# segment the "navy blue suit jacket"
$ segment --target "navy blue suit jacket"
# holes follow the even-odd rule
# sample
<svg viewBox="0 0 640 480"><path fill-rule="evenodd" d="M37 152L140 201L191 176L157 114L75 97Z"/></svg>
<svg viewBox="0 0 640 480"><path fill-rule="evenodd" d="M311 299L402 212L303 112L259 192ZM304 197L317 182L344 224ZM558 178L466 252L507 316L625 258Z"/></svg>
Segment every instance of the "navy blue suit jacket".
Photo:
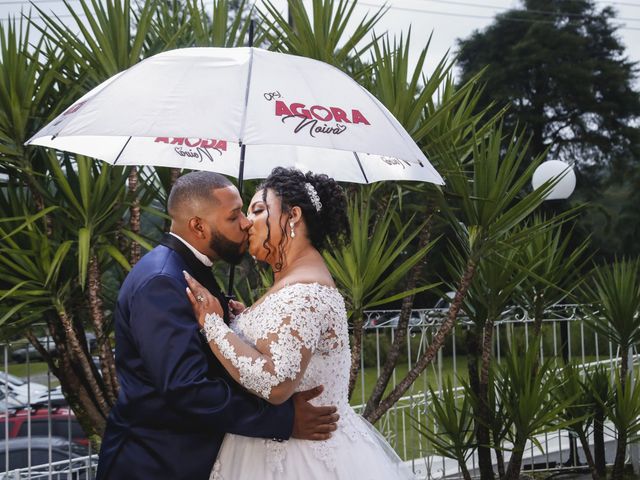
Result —
<svg viewBox="0 0 640 480"><path fill-rule="evenodd" d="M118 399L109 416L99 458L97 480L172 479L207 480L224 436L228 432L247 436L283 439L290 438L293 424L293 408L291 400L280 406L273 406L245 391L230 378L215 358L198 330L198 325L185 291L187 285L181 271L185 270L221 299L226 311L227 305L211 273L179 239L166 234L161 244L143 257L128 274L120 290L115 313L116 365L120 387Z"/></svg>

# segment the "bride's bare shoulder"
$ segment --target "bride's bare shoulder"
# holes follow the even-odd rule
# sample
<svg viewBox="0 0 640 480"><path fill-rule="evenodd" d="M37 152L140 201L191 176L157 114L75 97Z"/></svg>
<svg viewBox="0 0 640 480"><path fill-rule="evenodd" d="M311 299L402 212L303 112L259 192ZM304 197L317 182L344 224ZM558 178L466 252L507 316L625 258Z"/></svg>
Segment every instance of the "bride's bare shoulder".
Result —
<svg viewBox="0 0 640 480"><path fill-rule="evenodd" d="M298 284L318 284L336 288L332 277L327 274L321 274L309 272L300 272L298 273L294 273L284 278L279 282L284 286Z"/></svg>

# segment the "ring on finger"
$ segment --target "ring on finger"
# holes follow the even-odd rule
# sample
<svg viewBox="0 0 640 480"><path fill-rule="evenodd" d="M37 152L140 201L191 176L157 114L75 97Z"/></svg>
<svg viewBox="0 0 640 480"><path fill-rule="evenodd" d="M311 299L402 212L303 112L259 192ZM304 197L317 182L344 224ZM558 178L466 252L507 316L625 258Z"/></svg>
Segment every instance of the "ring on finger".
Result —
<svg viewBox="0 0 640 480"><path fill-rule="evenodd" d="M201 303L204 302L204 296L200 294L196 296L196 300Z"/></svg>

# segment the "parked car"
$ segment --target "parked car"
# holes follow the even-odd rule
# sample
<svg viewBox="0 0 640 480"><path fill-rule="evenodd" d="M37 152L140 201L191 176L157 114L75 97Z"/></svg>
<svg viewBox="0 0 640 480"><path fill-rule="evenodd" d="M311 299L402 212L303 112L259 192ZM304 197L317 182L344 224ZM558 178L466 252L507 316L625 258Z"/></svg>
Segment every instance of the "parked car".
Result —
<svg viewBox="0 0 640 480"><path fill-rule="evenodd" d="M65 480L69 479L82 480L89 478L86 459L89 453L87 447L70 442L64 438L56 437L45 437L36 436L29 438L17 438L0 441L0 473L0 479L8 478L22 478L21 476L5 475L8 452L8 459L9 471L30 467L29 479L44 479ZM53 471L49 475L49 467Z"/></svg>
<svg viewBox="0 0 640 480"><path fill-rule="evenodd" d="M0 390L0 413L4 412L6 413L9 409L13 410L15 409L24 407L23 403L15 398L10 392L8 397L4 390Z"/></svg>
<svg viewBox="0 0 640 480"><path fill-rule="evenodd" d="M23 405L28 405L31 400L39 397L48 390L47 386L36 382L26 380L22 378L4 372L0 372L0 389L5 395L8 391L10 397L14 398L18 402Z"/></svg>
<svg viewBox="0 0 640 480"><path fill-rule="evenodd" d="M35 407L39 406L41 407L45 407L50 404L53 407L64 407L68 406L68 402L64 396L62 390L60 386L54 388L49 391L45 392L31 402L31 405Z"/></svg>
<svg viewBox="0 0 640 480"><path fill-rule="evenodd" d="M384 327L393 328L397 328L399 321L400 314L390 316L380 315L369 318L365 325L365 328L380 328ZM414 328L418 328L423 322L422 314L417 312L412 312L409 321L409 327Z"/></svg>
<svg viewBox="0 0 640 480"><path fill-rule="evenodd" d="M24 347L14 350L11 355L12 361L19 363L23 363L27 361L27 359L32 360L42 360L42 356L40 353L31 343L27 343ZM52 353L56 351L55 343L52 337L48 336L38 337L38 340L47 352ZM90 332L84 332L87 340L87 345L90 351L94 350L97 345L96 335Z"/></svg>
<svg viewBox="0 0 640 480"><path fill-rule="evenodd" d="M454 299L456 291L449 291L444 294L446 296L445 297L438 299L434 306L434 308L443 309L449 309L450 305L450 302Z"/></svg>
<svg viewBox="0 0 640 480"><path fill-rule="evenodd" d="M0 415L0 439L5 439L5 423L9 422L8 434L8 438L27 437L29 433L33 436L53 436L62 437L81 445L88 445L88 440L84 431L71 410L66 407L56 407L52 406L50 411L47 406L41 405L30 408L24 408Z"/></svg>

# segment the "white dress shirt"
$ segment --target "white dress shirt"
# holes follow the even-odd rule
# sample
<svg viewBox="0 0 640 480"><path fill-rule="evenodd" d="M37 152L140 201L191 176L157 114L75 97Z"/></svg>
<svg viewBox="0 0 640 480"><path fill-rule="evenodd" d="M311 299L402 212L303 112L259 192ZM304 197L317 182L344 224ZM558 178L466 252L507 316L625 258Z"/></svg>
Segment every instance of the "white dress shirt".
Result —
<svg viewBox="0 0 640 480"><path fill-rule="evenodd" d="M178 235L172 232L168 232L172 235L178 239L183 243L191 250L198 260L200 260L205 266L210 267L213 265L213 262L205 255L192 246L192 245Z"/></svg>

